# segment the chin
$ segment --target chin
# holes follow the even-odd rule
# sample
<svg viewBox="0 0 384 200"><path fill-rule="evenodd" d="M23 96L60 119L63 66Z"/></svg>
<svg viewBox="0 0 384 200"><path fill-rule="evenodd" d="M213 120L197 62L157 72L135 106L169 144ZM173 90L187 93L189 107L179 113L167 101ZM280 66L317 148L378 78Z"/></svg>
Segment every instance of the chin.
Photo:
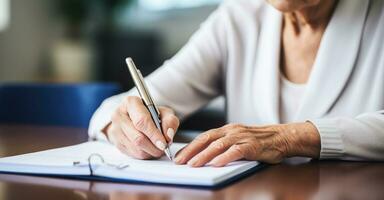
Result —
<svg viewBox="0 0 384 200"><path fill-rule="evenodd" d="M317 4L322 0L266 0L267 2L278 10L282 12L291 12L299 10L305 7L318 5Z"/></svg>

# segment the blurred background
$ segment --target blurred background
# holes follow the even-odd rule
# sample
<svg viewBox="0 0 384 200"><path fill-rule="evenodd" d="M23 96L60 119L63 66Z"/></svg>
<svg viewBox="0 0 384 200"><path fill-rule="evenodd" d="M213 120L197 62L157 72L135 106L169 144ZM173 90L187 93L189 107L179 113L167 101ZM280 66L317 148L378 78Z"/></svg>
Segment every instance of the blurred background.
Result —
<svg viewBox="0 0 384 200"><path fill-rule="evenodd" d="M124 57L132 56L144 71L148 73L161 65L164 60L172 56L182 46L201 23L217 5L218 0L31 0L27 1L19 0L0 0L0 63L1 67L0 76L0 81L20 81L27 82L32 81L67 82L118 81L126 90L132 86L126 73L118 73L125 70Z"/></svg>
<svg viewBox="0 0 384 200"><path fill-rule="evenodd" d="M123 91L130 89L133 83L125 67L124 58L131 56L140 67L145 76L157 68L167 59L171 57L182 47L204 19L217 7L220 0L27 0L0 0L0 80L1 84L14 83L32 84L36 83L53 84L62 83L71 84L101 82L110 82L117 83ZM223 110L223 100L218 100L207 109ZM219 126L220 121L209 123L209 127ZM215 112L203 112L209 119ZM201 116L196 118L203 121ZM200 129L207 129L203 125Z"/></svg>

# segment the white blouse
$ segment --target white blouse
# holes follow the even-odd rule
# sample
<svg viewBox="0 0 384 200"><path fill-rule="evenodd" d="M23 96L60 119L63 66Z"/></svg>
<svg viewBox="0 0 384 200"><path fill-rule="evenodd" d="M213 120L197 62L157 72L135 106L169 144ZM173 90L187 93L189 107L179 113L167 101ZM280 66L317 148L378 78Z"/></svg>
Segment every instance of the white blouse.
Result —
<svg viewBox="0 0 384 200"><path fill-rule="evenodd" d="M299 107L302 102L305 93L306 85L307 84L300 84L294 83L290 81L282 74L279 76L281 77L280 84L280 119L281 123L286 123L295 122L296 120L296 116L299 110Z"/></svg>
<svg viewBox="0 0 384 200"><path fill-rule="evenodd" d="M281 116L279 109L280 89L280 62L282 22L282 14L263 0L226 0L202 25L189 41L175 56L145 79L157 104L171 107L181 119L201 108L214 98L221 95L225 96L228 123L240 123L254 126L281 123L281 119L286 122L310 120L319 131L321 142L320 159L370 160L384 160L384 0L339 0L322 38L314 64L304 92L300 92L300 104L286 113L295 113L294 116ZM95 113L90 122L89 135L94 138L104 138L100 132L110 121L113 112L127 95L133 95L133 90L107 99ZM291 96L283 94L285 103L286 96Z"/></svg>

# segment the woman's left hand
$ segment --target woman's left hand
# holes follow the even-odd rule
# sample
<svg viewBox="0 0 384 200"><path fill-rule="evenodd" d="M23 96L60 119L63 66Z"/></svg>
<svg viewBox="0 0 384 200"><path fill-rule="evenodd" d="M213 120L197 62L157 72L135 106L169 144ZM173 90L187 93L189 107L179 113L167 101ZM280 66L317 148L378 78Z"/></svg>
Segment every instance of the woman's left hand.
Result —
<svg viewBox="0 0 384 200"><path fill-rule="evenodd" d="M248 126L237 124L231 124L215 129L210 130L205 132L200 135L177 154L175 161L178 164L187 164L193 167L199 167L207 164L218 167L223 166L233 161L242 159L263 161L269 163L279 163L284 157L303 156L315 158L319 157L320 147L320 139L319 134L316 128L313 124L309 122L304 123L299 123L264 126Z"/></svg>

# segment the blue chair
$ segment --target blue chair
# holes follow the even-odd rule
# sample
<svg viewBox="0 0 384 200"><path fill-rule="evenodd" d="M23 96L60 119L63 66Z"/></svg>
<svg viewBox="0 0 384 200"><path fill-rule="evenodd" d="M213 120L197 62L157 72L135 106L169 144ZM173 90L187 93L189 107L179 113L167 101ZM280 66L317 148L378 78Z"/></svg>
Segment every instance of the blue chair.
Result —
<svg viewBox="0 0 384 200"><path fill-rule="evenodd" d="M105 98L116 94L120 91L120 87L116 84L108 83L92 83L88 84L0 84L0 123L7 123L41 125L70 126L73 127L87 127L90 119L93 113Z"/></svg>

